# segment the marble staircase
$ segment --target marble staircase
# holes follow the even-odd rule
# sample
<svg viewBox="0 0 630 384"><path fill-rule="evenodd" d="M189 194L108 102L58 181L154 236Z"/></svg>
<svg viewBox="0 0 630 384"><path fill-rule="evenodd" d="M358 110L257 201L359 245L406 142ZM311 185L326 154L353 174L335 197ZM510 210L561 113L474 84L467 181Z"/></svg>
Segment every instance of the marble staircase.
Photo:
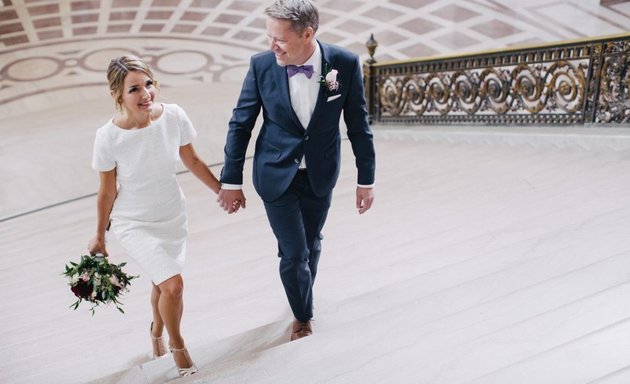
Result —
<svg viewBox="0 0 630 384"><path fill-rule="evenodd" d="M112 308L99 308L93 317L85 306L76 311L67 308L74 300L61 274L64 264L79 257L94 231L96 174L88 167L94 129L110 115L108 95L83 101L81 108L65 105L2 121L1 183L0 232L0 304L7 315L0 317L0 383L157 383L166 381L204 383L464 383L609 384L630 382L629 326L630 274L630 129L626 127L375 127L377 155L376 204L366 215L357 215L354 205L356 174L348 141L343 141L343 164L324 235L324 249L315 290L315 335L288 343L291 317L278 276L276 246L261 203L251 186L250 162L245 165L247 209L229 216L216 205L215 197L188 173L178 175L188 201L189 228L183 335L200 372L189 379L176 379L172 359L149 360L150 283L131 262L128 272L141 275L124 298L124 316ZM163 99L184 106L199 132L195 147L218 174L226 126L240 84L222 83L213 88L163 89ZM114 263L127 260L113 238L108 247Z"/></svg>
<svg viewBox="0 0 630 384"><path fill-rule="evenodd" d="M66 308L72 298L57 273L72 249L81 249L91 230L94 198L88 198L2 223L0 249L6 264L0 272L4 304L13 309L14 317L2 319L1 382L34 383L47 379L70 383L292 383L480 383L487 384L522 383L626 383L630 375L630 307L630 224L628 152L603 146L510 144L501 141L438 140L420 135L392 138L377 132L378 174L377 205L363 217L354 212L354 174L352 161L345 161L324 235L324 253L316 286L314 336L288 343L291 318L278 277L273 239L260 202L248 185L248 209L230 216L217 209L213 196L188 174L179 175L189 203L190 226L184 334L200 372L189 378L177 379L171 357L151 362L148 357L148 283L141 277L125 298L126 315L120 315L112 308L103 308L92 318L84 308L75 313ZM344 158L350 160L350 146L344 141ZM34 281L26 287L22 282L28 273ZM41 244L48 244L48 252L41 253ZM110 253L120 252L112 241Z"/></svg>

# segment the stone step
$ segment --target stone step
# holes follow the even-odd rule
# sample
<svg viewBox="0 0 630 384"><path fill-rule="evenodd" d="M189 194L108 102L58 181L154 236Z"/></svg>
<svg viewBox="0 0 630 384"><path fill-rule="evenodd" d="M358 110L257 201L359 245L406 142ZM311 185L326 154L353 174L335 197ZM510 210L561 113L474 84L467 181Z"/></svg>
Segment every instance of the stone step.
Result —
<svg viewBox="0 0 630 384"><path fill-rule="evenodd" d="M630 253L626 253L511 293L461 309L450 304L463 301L474 291L474 286L460 286L439 297L419 298L412 304L385 310L379 305L411 291L400 284L359 297L322 313L321 320L316 320L314 336L290 343L267 344L272 348L258 349L204 366L193 382L225 383L248 382L267 383L288 382L291 378L300 377L303 382L353 382L376 383L391 380L395 382L459 383L475 380L482 384L484 377L501 377L492 383L502 383L523 364L540 359L542 363L561 358L564 349L581 352L584 358L593 357L592 364L585 364L580 373L587 371L592 377L622 368L625 363L623 352L601 365L597 357L602 349L582 348L592 338L603 341L608 349L627 334L630 309L620 304L630 296L630 286L627 282ZM560 380L574 369L565 355L564 365L554 371L541 371L553 376L553 381L537 380L532 382L579 382ZM257 335L268 340L287 339L288 328L278 322L279 332ZM604 309L608 314L614 313L614 318L599 316L596 308ZM483 280L493 280L488 276L475 284L483 286ZM444 311L435 311L440 305ZM535 369L526 372L539 372Z"/></svg>
<svg viewBox="0 0 630 384"><path fill-rule="evenodd" d="M536 259L493 273L485 273L471 281L449 279L456 285L436 292L429 292L426 288L440 286L430 273L337 303L325 303L315 321L316 336L287 344L290 317L212 344L190 349L201 370L194 380L207 377L210 382L230 382L235 375L245 382L254 378L249 367L257 367L262 355L279 353L292 355L291 349L298 348L302 353L313 354L303 349L314 348L320 355L322 360L308 360L327 374L319 379L330 378L334 370L342 370L366 360L372 360L382 355L399 355L406 345L439 345L446 355L455 351L448 351L495 333L509 334L509 329L537 322L539 317L554 316L556 312L564 313L566 307L572 308L593 301L602 307L601 297L612 295L618 300L630 295L630 286L625 283L629 272L630 254L630 250L602 260L584 255L560 255ZM140 367L148 383L157 383L177 378L172 361L168 358L145 363ZM547 265L547 276L531 273ZM343 355L342 363L330 360L329 355ZM116 377L126 377L137 374L137 368L125 374ZM272 349L280 349L285 352L265 352ZM316 344L308 347L300 347L303 343ZM376 382L363 377L362 382ZM247 377L242 377L243 366L246 372ZM571 264L571 257L579 260ZM470 367L463 372L475 371ZM456 269L453 276L462 272ZM359 357L352 357L360 350Z"/></svg>

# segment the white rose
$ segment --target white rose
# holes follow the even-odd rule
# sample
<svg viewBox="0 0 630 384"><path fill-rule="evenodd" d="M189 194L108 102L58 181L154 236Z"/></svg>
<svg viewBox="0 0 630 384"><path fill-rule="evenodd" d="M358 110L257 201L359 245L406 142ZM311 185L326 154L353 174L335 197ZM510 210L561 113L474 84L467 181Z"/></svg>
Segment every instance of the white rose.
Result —
<svg viewBox="0 0 630 384"><path fill-rule="evenodd" d="M325 80L329 83L333 83L336 82L338 71L339 70L333 69L331 71L327 73Z"/></svg>

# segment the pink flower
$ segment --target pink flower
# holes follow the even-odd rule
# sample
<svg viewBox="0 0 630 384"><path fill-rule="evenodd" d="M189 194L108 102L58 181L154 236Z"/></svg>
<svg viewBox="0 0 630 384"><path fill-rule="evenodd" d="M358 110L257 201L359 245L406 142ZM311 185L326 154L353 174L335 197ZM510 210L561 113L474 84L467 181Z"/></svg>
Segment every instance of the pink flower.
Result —
<svg viewBox="0 0 630 384"><path fill-rule="evenodd" d="M118 278L114 275L113 275L111 276L110 276L109 280L111 284L119 288L122 288L122 286Z"/></svg>

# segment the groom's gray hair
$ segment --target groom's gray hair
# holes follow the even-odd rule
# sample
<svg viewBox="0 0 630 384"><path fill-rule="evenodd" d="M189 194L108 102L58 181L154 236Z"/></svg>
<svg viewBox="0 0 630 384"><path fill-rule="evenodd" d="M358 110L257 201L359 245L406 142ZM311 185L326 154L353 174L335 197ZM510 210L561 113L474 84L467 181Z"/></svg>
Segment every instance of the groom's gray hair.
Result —
<svg viewBox="0 0 630 384"><path fill-rule="evenodd" d="M271 18L287 20L291 22L292 29L301 36L307 27L311 27L315 33L319 26L319 14L317 9L310 0L277 0L265 9L265 14Z"/></svg>

